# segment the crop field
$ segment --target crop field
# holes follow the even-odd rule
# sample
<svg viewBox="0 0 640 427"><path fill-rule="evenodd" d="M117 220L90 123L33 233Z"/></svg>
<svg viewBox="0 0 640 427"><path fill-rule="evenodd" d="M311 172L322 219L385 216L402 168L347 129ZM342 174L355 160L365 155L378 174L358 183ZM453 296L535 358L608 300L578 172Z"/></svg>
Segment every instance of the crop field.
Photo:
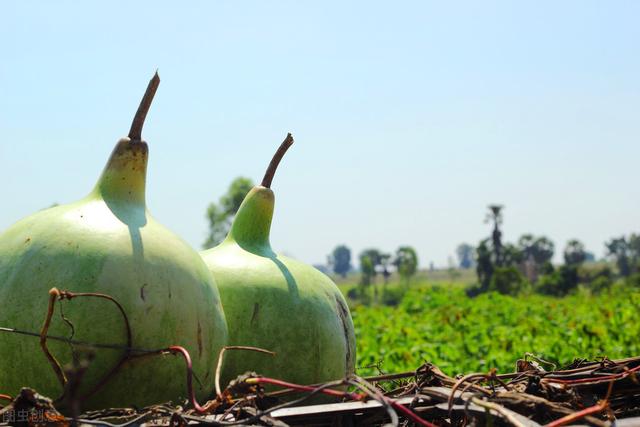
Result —
<svg viewBox="0 0 640 427"><path fill-rule="evenodd" d="M620 358L640 354L640 292L626 288L615 288L608 293L593 296L585 292L563 298L534 295L523 297L513 297L490 293L474 298L467 297L462 286L439 286L415 285L408 291L397 306L372 305L368 306L353 304L352 311L358 346L358 375L375 375L381 372L397 372L415 369L426 361L435 364L448 374L483 372L495 367L501 373L515 371L514 361L529 353L559 366L571 363L575 358L593 359L599 357Z"/></svg>

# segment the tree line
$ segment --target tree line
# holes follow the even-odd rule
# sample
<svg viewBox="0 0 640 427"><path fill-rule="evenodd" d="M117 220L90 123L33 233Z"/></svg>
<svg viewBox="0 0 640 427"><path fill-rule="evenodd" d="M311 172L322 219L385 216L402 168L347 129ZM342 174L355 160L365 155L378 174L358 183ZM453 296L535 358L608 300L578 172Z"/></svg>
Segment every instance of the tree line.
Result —
<svg viewBox="0 0 640 427"><path fill-rule="evenodd" d="M563 296L573 291L581 284L596 292L609 288L615 280L621 278L640 287L640 235L635 233L610 239L605 244L607 257L615 262L615 272L607 263L597 268L583 268L584 263L595 260L593 253L587 251L582 243L576 239L570 240L563 249L564 263L557 266L552 263L556 245L548 237L524 234L514 243L504 242L502 228L504 207L499 205L489 205L485 220L491 224L491 234L474 246L464 242L455 249L460 268L467 269L475 267L477 278L477 284L468 289L468 294L473 295L489 291L495 291L506 294L515 294L532 291L552 295ZM415 249L410 246L401 246L392 254L373 248L362 251L358 257L361 272L358 291L361 298L368 298L373 287L373 299L384 298L388 293L386 287L392 271L396 271L402 285L399 289L406 289L418 269L418 258ZM221 242L227 234L231 223L242 201L254 184L249 178L239 177L233 180L226 193L215 203L209 204L206 214L209 224L209 232L202 247L209 248ZM343 277L353 269L351 251L346 245L338 245L328 257L328 264L334 273ZM383 287L381 295L373 284L379 275L383 279Z"/></svg>
<svg viewBox="0 0 640 427"><path fill-rule="evenodd" d="M357 288L351 290L349 296L362 302L366 303L372 300L388 303L398 302L404 292L408 287L412 278L418 270L418 256L414 248L410 246L401 246L393 253L386 253L374 248L364 250L359 254L360 278ZM335 274L346 277L347 273L354 270L351 259L351 250L344 244L336 247L328 257L328 265ZM401 287L391 292L386 287L393 270L397 273L400 279ZM380 291L374 285L377 276L382 276L383 285Z"/></svg>
<svg viewBox="0 0 640 427"><path fill-rule="evenodd" d="M502 237L503 207L498 205L490 205L486 219L492 226L491 235L483 240L474 248L467 244L458 245L457 252L461 267L468 268L475 264L478 283L467 291L471 295L492 291L508 294L518 294L523 292L532 291L548 295L563 296L575 290L579 285L583 285L593 292L600 292L610 287L619 276L631 283L640 283L640 235L632 234L612 239L605 243L608 258L614 260L617 268L617 276L608 264L597 267L583 268L584 262L596 260L594 255L586 250L584 245L576 239L568 241L563 251L563 264L556 266L552 263L555 247L554 242L544 236L524 235L514 244L504 242Z"/></svg>
<svg viewBox="0 0 640 427"><path fill-rule="evenodd" d="M373 248L362 251L359 256L360 270L363 282L368 285L377 275L381 275L386 283L394 269L403 281L409 281L416 272L418 267L418 261L417 254L414 248L409 246L401 246L396 251L394 255ZM351 250L345 245L338 245L328 257L328 264L332 271L339 276L346 277L346 274L354 269L351 260Z"/></svg>

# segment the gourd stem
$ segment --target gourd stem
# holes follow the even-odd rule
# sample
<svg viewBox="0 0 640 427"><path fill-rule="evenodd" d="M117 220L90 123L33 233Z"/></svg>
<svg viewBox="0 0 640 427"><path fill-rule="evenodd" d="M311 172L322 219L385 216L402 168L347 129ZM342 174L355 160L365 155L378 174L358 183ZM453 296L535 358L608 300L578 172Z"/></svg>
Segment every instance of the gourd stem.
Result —
<svg viewBox="0 0 640 427"><path fill-rule="evenodd" d="M263 187L270 188L272 181L278 166L281 160L289 148L294 142L294 140L290 132L287 136L278 149L274 155L266 171L263 179L261 184Z"/></svg>
<svg viewBox="0 0 640 427"><path fill-rule="evenodd" d="M160 83L160 79L157 70L149 83L135 115L128 136L132 140L141 140L141 134L144 123L154 97Z"/></svg>

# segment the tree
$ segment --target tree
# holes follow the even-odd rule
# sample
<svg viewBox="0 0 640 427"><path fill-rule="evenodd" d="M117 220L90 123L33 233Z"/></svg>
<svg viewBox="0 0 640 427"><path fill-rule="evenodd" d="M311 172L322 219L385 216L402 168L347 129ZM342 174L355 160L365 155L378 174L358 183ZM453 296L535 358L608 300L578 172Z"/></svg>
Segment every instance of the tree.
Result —
<svg viewBox="0 0 640 427"><path fill-rule="evenodd" d="M587 255L584 245L579 241L575 239L571 239L567 244L564 250L564 256L565 264L570 265L580 265L586 261Z"/></svg>
<svg viewBox="0 0 640 427"><path fill-rule="evenodd" d="M495 270L490 282L489 289L491 291L495 291L505 295L517 295L527 286L527 282L518 269L512 266L508 267L500 267Z"/></svg>
<svg viewBox="0 0 640 427"><path fill-rule="evenodd" d="M554 243L546 237L542 236L536 239L534 243L534 259L537 265L540 266L546 263L551 261L554 255L555 247Z"/></svg>
<svg viewBox="0 0 640 427"><path fill-rule="evenodd" d="M633 233L628 237L628 245L630 254L631 262L631 267L632 271L637 272L640 268L640 235Z"/></svg>
<svg viewBox="0 0 640 427"><path fill-rule="evenodd" d="M543 275L538 282L537 287L538 292L549 295L560 296L565 296L576 288L577 288L579 282L578 269L577 265L562 265L560 268L547 275Z"/></svg>
<svg viewBox="0 0 640 427"><path fill-rule="evenodd" d="M640 235L633 233L626 239L624 235L619 238L614 238L605 243L607 250L607 255L612 257L615 259L620 275L624 277L627 277L640 270Z"/></svg>
<svg viewBox="0 0 640 427"><path fill-rule="evenodd" d="M417 254L414 248L407 246L403 246L397 249L395 257L394 264L402 281L407 284L417 271L418 261Z"/></svg>
<svg viewBox="0 0 640 427"><path fill-rule="evenodd" d="M518 242L518 249L522 252L523 260L533 260L538 267L541 266L547 262L550 262L554 254L554 244L551 240L544 236L536 237L531 234L526 234L521 236Z"/></svg>
<svg viewBox="0 0 640 427"><path fill-rule="evenodd" d="M369 296L366 289L371 285L377 273L377 270L381 263L381 252L376 249L368 249L361 252L359 256L360 263L361 277L359 291L363 301L369 301ZM377 299L377 291L374 287L374 298Z"/></svg>
<svg viewBox="0 0 640 427"><path fill-rule="evenodd" d="M474 248L470 245L466 243L461 243L456 249L456 254L458 258L460 268L464 269L468 269L472 267L474 263L473 256Z"/></svg>
<svg viewBox="0 0 640 427"><path fill-rule="evenodd" d="M505 265L517 265L522 271L531 283L537 282L539 276L542 271L549 271L552 266L551 262L554 252L554 245L551 240L543 236L537 237L531 234L524 234L519 238L518 243L514 249L518 254L512 258L511 262L506 262Z"/></svg>
<svg viewBox="0 0 640 427"><path fill-rule="evenodd" d="M534 252L533 245L534 247L535 237L531 234L524 234L519 238L518 243L518 247L522 254L523 260L527 261L531 261L535 262L533 252Z"/></svg>
<svg viewBox="0 0 640 427"><path fill-rule="evenodd" d="M383 276L384 285L386 285L391 274L390 270L389 272L389 267L391 263L391 254L383 253L384 254L380 254L380 256L379 260L380 260L379 264L382 276Z"/></svg>
<svg viewBox="0 0 640 427"><path fill-rule="evenodd" d="M376 268L380 263L380 252L376 249L368 249L361 252L359 257L360 261L360 265L362 277L361 280L364 285L369 285L376 274Z"/></svg>
<svg viewBox="0 0 640 427"><path fill-rule="evenodd" d="M375 275L375 271L374 267L373 262L369 256L365 255L361 255L360 258L361 280L361 284L365 285L369 285L371 282L371 278Z"/></svg>
<svg viewBox="0 0 640 427"><path fill-rule="evenodd" d="M485 239L480 242L476 250L476 272L480 285L480 292L486 292L489 288L494 269L494 265L491 258L492 257L492 253L489 247L489 239Z"/></svg>
<svg viewBox="0 0 640 427"><path fill-rule="evenodd" d="M503 266L508 267L513 267L517 266L523 262L524 258L524 254L521 249L517 246L510 243L507 243L503 245L502 255L503 261Z"/></svg>
<svg viewBox="0 0 640 427"><path fill-rule="evenodd" d="M376 249L370 248L372 249L367 249L361 252L360 257L362 260L362 257L367 257L370 259L375 270L376 267L380 265L381 261L381 257L382 253L377 249ZM375 276L375 272L374 270L374 274Z"/></svg>
<svg viewBox="0 0 640 427"><path fill-rule="evenodd" d="M250 178L238 177L232 181L228 190L219 200L218 204L212 203L208 206L206 214L209 224L209 232L206 240L202 246L206 249L215 246L221 242L227 235L233 219L246 195L254 185Z"/></svg>
<svg viewBox="0 0 640 427"><path fill-rule="evenodd" d="M614 282L614 276L612 270L607 266L595 271L588 271L586 274L586 281L591 292L595 294L601 293L610 289Z"/></svg>
<svg viewBox="0 0 640 427"><path fill-rule="evenodd" d="M492 242L495 266L499 267L503 266L502 251L502 233L500 229L503 219L502 212L503 206L499 205L489 205L489 211L486 216L485 222L493 222L493 229L491 237Z"/></svg>
<svg viewBox="0 0 640 427"><path fill-rule="evenodd" d="M624 236L618 238L614 238L605 243L607 250L607 254L615 259L620 275L627 278L631 273L630 247Z"/></svg>
<svg viewBox="0 0 640 427"><path fill-rule="evenodd" d="M347 273L352 269L351 260L351 251L346 245L340 245L335 248L330 256L330 264L332 267L334 272L345 278Z"/></svg>
<svg viewBox="0 0 640 427"><path fill-rule="evenodd" d="M519 245L507 244L502 243L502 232L500 228L503 221L503 206L497 205L491 205L484 221L493 223L493 229L490 237L481 241L476 250L476 271L480 285L469 291L470 296L493 289L503 293L518 293L527 283L518 269L529 255L532 260L537 256L541 261L549 257L548 253L550 249L553 256L553 244L546 238L535 239L532 235L526 235L521 238ZM542 256L538 257L537 250ZM496 274L500 276L494 278Z"/></svg>

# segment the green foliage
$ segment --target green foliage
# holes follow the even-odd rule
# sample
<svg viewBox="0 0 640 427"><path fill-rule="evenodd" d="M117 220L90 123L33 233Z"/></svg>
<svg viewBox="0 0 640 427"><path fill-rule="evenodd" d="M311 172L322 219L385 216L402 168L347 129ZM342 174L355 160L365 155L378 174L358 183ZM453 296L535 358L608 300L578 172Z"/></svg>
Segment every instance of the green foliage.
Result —
<svg viewBox="0 0 640 427"><path fill-rule="evenodd" d="M565 264L570 265L580 265L586 260L587 256L584 245L576 239L573 239L568 242L566 247L564 251L564 256Z"/></svg>
<svg viewBox="0 0 640 427"><path fill-rule="evenodd" d="M579 283L579 279L577 266L573 265L562 265L556 270L549 274L542 276L537 283L536 290L545 295L564 296L575 290Z"/></svg>
<svg viewBox="0 0 640 427"><path fill-rule="evenodd" d="M360 261L361 277L361 284L367 286L371 284L372 280L375 276L376 272L375 267L380 264L380 252L376 249L367 249L361 253L359 257Z"/></svg>
<svg viewBox="0 0 640 427"><path fill-rule="evenodd" d="M489 222L493 223L493 229L491 238L493 257L493 264L498 267L503 266L502 247L502 232L500 228L503 220L502 211L504 207L500 205L491 205L487 207L490 209L485 218L485 222Z"/></svg>
<svg viewBox="0 0 640 427"><path fill-rule="evenodd" d="M391 254L385 253L381 254L380 255L380 260L379 264L381 268L381 273L383 276L385 286L386 285L388 281L391 274L389 267L391 263Z"/></svg>
<svg viewBox="0 0 640 427"><path fill-rule="evenodd" d="M575 358L594 358L604 356L619 358L640 354L640 323L637 319L640 308L640 287L633 291L614 288L607 295L593 296L588 293L577 293L562 299L534 294L526 298L507 296L490 291L472 299L467 297L461 287L434 288L414 285L396 307L376 306L357 306L352 309L356 332L358 351L358 366L372 366L382 360L381 368L386 372L397 372L415 369L426 361L434 363L450 375L473 372L486 372L491 368L497 368L499 372L511 372L515 369L514 362L528 351L560 365L568 364ZM374 368L358 369L358 375L373 375L379 372Z"/></svg>
<svg viewBox="0 0 640 427"><path fill-rule="evenodd" d="M640 235L633 233L627 238L624 235L619 238L614 238L605 243L608 255L615 259L619 274L624 277L628 277L632 274L640 271Z"/></svg>
<svg viewBox="0 0 640 427"><path fill-rule="evenodd" d="M357 298L364 304L370 304L371 300L369 289L371 287L372 281L376 273L375 269L376 265L379 261L379 251L372 249L363 251L359 256L360 268L361 273L357 293Z"/></svg>
<svg viewBox="0 0 640 427"><path fill-rule="evenodd" d="M544 236L536 237L530 234L526 234L521 236L518 242L518 250L521 255L521 260L525 260L532 259L538 267L547 262L550 262L554 254L554 244L551 240Z"/></svg>
<svg viewBox="0 0 640 427"><path fill-rule="evenodd" d="M554 268L553 264L549 261L541 265L539 273L544 275L545 274L552 274L555 270L555 266Z"/></svg>
<svg viewBox="0 0 640 427"><path fill-rule="evenodd" d="M382 304L389 306L396 306L400 304L403 299L406 292L406 287L395 287L391 286L387 287L382 295Z"/></svg>
<svg viewBox="0 0 640 427"><path fill-rule="evenodd" d="M589 283L589 289L595 294L599 294L604 292L610 289L613 285L613 281L611 277L603 276L599 276Z"/></svg>
<svg viewBox="0 0 640 427"><path fill-rule="evenodd" d="M494 264L492 260L492 253L489 247L489 239L485 239L480 242L476 250L476 272L480 283L473 293L480 293L488 290L494 269Z"/></svg>
<svg viewBox="0 0 640 427"><path fill-rule="evenodd" d="M250 178L238 177L232 181L228 190L220 199L218 204L212 203L208 206L206 214L209 224L209 232L206 240L203 245L204 250L218 245L226 237L234 217L246 195L254 185Z"/></svg>
<svg viewBox="0 0 640 427"><path fill-rule="evenodd" d="M614 277L613 273L609 267L605 266L606 267L595 270L591 269L590 270L584 269L579 270L580 282L586 283L587 287L592 293L596 294L604 292L610 289L614 283Z"/></svg>
<svg viewBox="0 0 640 427"><path fill-rule="evenodd" d="M630 287L640 290L640 273L637 273L630 276L626 279L626 284Z"/></svg>
<svg viewBox="0 0 640 427"><path fill-rule="evenodd" d="M585 282L578 274L578 269L587 257L587 253L581 243L576 240L569 241L564 252L566 264L556 270L551 262L554 252L554 245L552 241L544 236L538 237L531 234L525 234L520 237L517 245L507 243L502 245L500 256L501 264L497 263L497 255L494 242L490 239L486 239L480 242L477 251L477 273L479 285L468 289L467 294L473 296L489 291L494 291L507 295L516 295L530 288L530 282L534 284L533 290L548 295L563 296L575 290L580 282ZM597 285L599 290L608 284L604 279L599 279Z"/></svg>
<svg viewBox="0 0 640 427"><path fill-rule="evenodd" d="M414 276L417 270L418 263L417 254L414 248L408 246L404 246L399 248L396 252L396 258L395 256L394 264L397 268L398 273L405 284L409 284L408 283L412 276Z"/></svg>
<svg viewBox="0 0 640 427"><path fill-rule="evenodd" d="M497 267L492 276L489 286L489 291L494 291L504 295L517 295L524 291L528 287L528 283L522 275L519 270L514 267Z"/></svg>
<svg viewBox="0 0 640 427"><path fill-rule="evenodd" d="M338 245L333 251L330 257L329 262L333 269L335 273L345 277L348 272L352 269L351 260L351 252L349 248L345 245Z"/></svg>
<svg viewBox="0 0 640 427"><path fill-rule="evenodd" d="M620 276L626 277L631 274L631 270L630 249L626 238L623 236L619 238L614 238L605 243L607 250L607 255L608 255L615 259Z"/></svg>
<svg viewBox="0 0 640 427"><path fill-rule="evenodd" d="M633 233L628 237L628 245L630 253L632 260L631 259L632 267L637 271L640 267L638 263L640 260L640 235Z"/></svg>

